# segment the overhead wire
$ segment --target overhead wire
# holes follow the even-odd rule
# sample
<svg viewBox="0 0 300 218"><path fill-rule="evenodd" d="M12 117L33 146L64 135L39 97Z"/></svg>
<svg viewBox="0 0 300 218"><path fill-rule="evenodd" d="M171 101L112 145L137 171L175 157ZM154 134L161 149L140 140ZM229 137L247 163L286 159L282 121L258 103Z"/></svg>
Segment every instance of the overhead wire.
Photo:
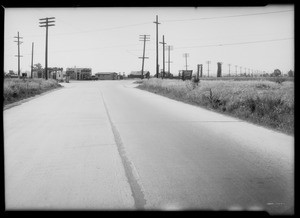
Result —
<svg viewBox="0 0 300 218"><path fill-rule="evenodd" d="M268 14L281 13L290 12L294 10L286 10L284 11L279 11L267 12L257 13L247 14L231 15L224 16L210 17L195 18L185 19L168 20L161 20L161 22L176 22L187 21L200 20L217 19L228 18L237 17L252 16Z"/></svg>

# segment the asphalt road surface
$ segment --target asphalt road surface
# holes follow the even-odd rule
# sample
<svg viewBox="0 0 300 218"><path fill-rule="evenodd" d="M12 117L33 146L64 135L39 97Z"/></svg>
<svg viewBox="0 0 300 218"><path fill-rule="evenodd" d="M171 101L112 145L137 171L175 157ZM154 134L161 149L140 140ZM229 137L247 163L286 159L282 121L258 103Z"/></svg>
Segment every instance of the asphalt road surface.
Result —
<svg viewBox="0 0 300 218"><path fill-rule="evenodd" d="M5 198L6 210L34 210L38 209L57 210L231 210L265 210L272 214L294 214L294 137L290 136L204 109L173 100L135 88L136 84L128 81L72 81L64 87L33 99L4 111Z"/></svg>

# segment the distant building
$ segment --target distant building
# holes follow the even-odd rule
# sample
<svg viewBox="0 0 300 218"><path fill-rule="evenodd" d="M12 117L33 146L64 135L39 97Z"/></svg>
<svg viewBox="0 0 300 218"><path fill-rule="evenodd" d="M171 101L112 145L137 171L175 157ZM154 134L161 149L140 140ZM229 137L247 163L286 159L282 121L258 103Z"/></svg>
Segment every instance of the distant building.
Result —
<svg viewBox="0 0 300 218"><path fill-rule="evenodd" d="M180 70L179 73L179 77L183 80L187 80L185 79L191 80L192 78L193 70Z"/></svg>
<svg viewBox="0 0 300 218"><path fill-rule="evenodd" d="M14 71L13 70L9 70L9 73L6 74L5 77L10 78L18 78L18 75L14 73Z"/></svg>
<svg viewBox="0 0 300 218"><path fill-rule="evenodd" d="M63 78L63 68L59 68L55 67L53 68L48 68L49 79L50 78L60 80L64 79Z"/></svg>
<svg viewBox="0 0 300 218"><path fill-rule="evenodd" d="M99 79L97 80L117 80L118 78L118 74L115 72L99 72L94 75Z"/></svg>
<svg viewBox="0 0 300 218"><path fill-rule="evenodd" d="M91 78L92 74L92 69L90 68L66 68L66 75L70 76L70 79L75 80L87 80Z"/></svg>
<svg viewBox="0 0 300 218"><path fill-rule="evenodd" d="M128 78L141 78L142 76L142 71L131 71L131 72L128 76ZM143 76L145 77L143 78L148 77L150 76L150 72L148 71L144 71Z"/></svg>

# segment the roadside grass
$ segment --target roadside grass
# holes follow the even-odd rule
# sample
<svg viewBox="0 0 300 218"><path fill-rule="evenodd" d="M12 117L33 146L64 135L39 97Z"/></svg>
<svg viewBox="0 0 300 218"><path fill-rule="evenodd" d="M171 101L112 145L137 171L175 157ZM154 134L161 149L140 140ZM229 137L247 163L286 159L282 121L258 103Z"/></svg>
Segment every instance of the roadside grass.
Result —
<svg viewBox="0 0 300 218"><path fill-rule="evenodd" d="M294 82L290 81L284 81L280 82L263 80L236 81L232 80L200 80L198 85L191 81L187 81L151 78L153 79L145 80L137 88L159 94L173 99L200 106L242 119L260 125L291 135L294 135Z"/></svg>
<svg viewBox="0 0 300 218"><path fill-rule="evenodd" d="M56 80L50 79L46 80L37 78L32 79L28 78L30 79L5 78L4 80L3 87L3 102L4 106L8 104L16 102L26 98L28 98L55 88L61 87L61 86Z"/></svg>
<svg viewBox="0 0 300 218"><path fill-rule="evenodd" d="M270 81L280 83L287 81L294 81L294 77L248 77L242 76L240 77L202 77L201 80L223 80L244 81Z"/></svg>

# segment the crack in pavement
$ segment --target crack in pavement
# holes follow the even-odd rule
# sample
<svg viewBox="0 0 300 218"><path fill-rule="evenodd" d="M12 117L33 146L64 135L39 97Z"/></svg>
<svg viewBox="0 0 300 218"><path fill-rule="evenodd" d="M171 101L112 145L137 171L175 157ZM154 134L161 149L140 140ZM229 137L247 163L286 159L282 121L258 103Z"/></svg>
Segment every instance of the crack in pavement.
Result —
<svg viewBox="0 0 300 218"><path fill-rule="evenodd" d="M125 172L125 174L131 189L133 200L134 198L134 205L136 209L140 210L144 210L145 208L146 202L144 194L140 185L138 182L138 175L133 164L129 159L126 154L125 148L122 142L119 132L116 127L112 121L106 104L104 99L103 94L100 89L100 91L101 95L104 106L111 126L114 137L120 157L121 157L122 162Z"/></svg>

